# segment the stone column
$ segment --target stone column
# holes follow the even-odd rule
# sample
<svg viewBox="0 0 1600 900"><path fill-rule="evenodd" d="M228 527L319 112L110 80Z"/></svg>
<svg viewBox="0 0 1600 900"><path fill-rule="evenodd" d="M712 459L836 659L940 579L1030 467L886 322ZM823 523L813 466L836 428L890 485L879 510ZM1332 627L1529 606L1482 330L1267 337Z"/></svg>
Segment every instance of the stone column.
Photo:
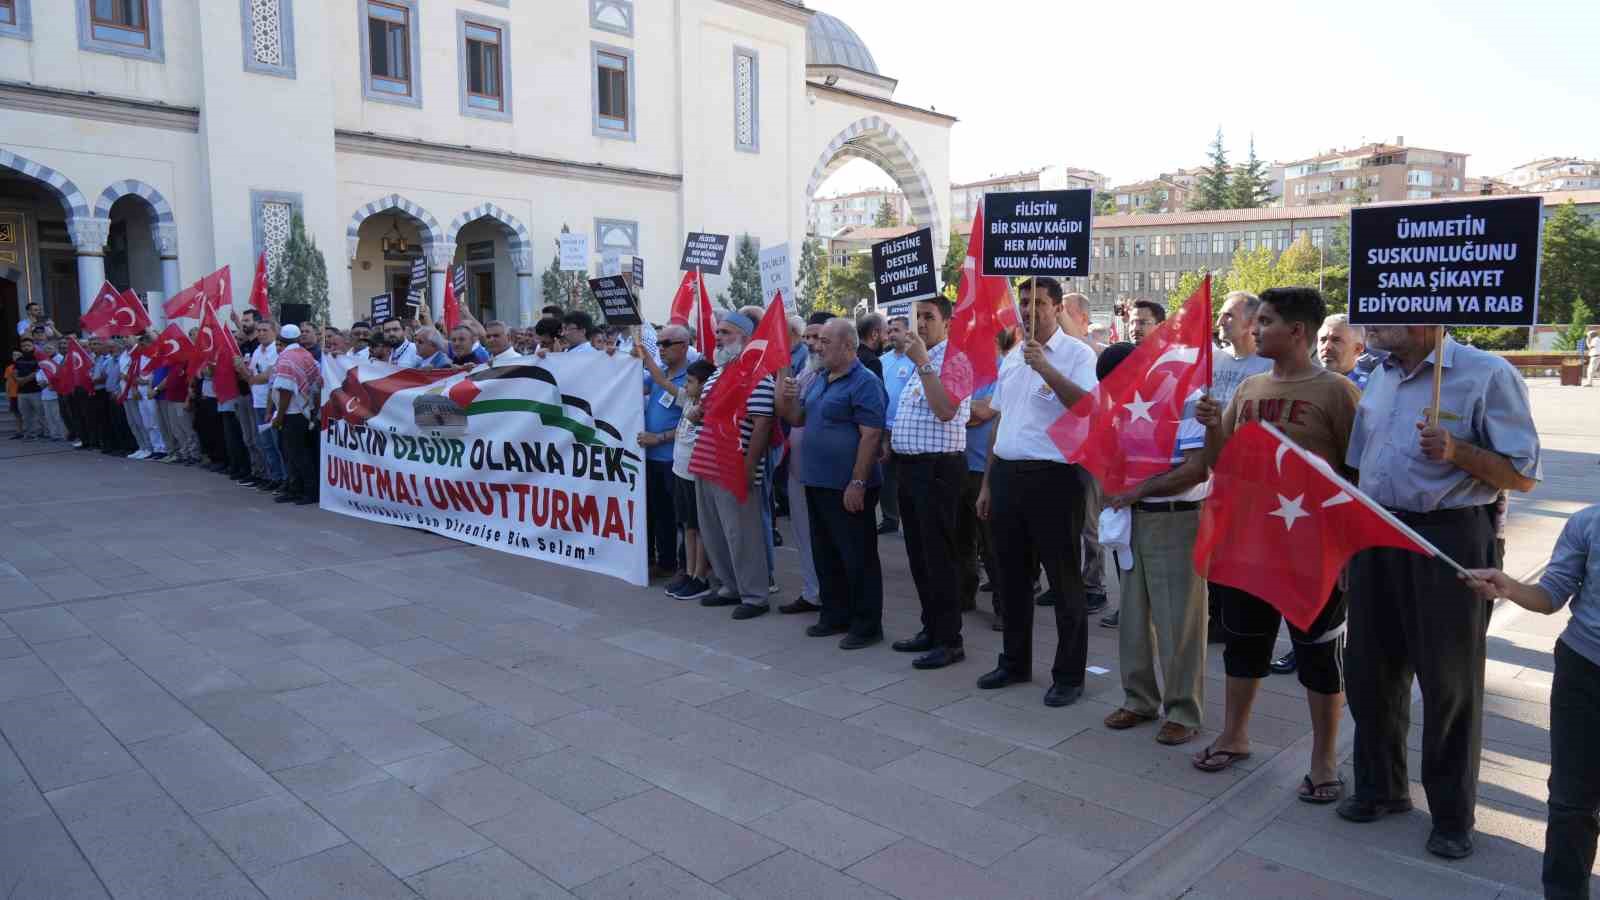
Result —
<svg viewBox="0 0 1600 900"><path fill-rule="evenodd" d="M431 315L434 322L442 322L444 290L449 268L455 258L457 243L437 240L424 247L429 273L429 299Z"/></svg>
<svg viewBox="0 0 1600 900"><path fill-rule="evenodd" d="M159 253L162 279L162 300L173 297L182 290L181 276L179 268L176 229L175 225L158 225L152 230ZM152 324L158 331L165 326L165 316L162 302L151 302L149 312Z"/></svg>
<svg viewBox="0 0 1600 900"><path fill-rule="evenodd" d="M516 275L519 322L519 327L529 327L535 323L535 284L532 266L532 249L525 247L517 249L513 249L510 254Z"/></svg>
<svg viewBox="0 0 1600 900"><path fill-rule="evenodd" d="M69 224L69 231L76 249L80 308L80 315L88 311L105 279L104 250L109 237L110 219L84 216L73 218Z"/></svg>

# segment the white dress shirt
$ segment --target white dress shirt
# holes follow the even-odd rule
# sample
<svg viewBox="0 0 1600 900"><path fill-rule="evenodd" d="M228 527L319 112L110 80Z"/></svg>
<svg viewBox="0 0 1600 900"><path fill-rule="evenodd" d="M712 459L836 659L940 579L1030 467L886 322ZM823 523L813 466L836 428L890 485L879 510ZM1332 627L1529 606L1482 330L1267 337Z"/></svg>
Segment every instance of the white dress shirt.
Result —
<svg viewBox="0 0 1600 900"><path fill-rule="evenodd" d="M1065 408L1053 390L1024 359L1020 343L1003 359L990 403L1000 414L993 450L995 456L1008 461L1031 460L1065 462L1065 457L1047 433L1047 429L1065 412ZM1046 360L1076 386L1085 391L1092 391L1098 382L1095 374L1096 358L1091 348L1058 329L1044 346Z"/></svg>

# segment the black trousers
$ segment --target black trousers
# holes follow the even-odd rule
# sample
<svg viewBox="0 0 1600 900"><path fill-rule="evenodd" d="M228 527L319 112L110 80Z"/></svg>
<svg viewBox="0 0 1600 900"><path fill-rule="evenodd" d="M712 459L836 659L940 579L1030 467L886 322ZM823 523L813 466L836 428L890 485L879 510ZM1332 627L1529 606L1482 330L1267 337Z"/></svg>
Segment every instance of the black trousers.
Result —
<svg viewBox="0 0 1600 900"><path fill-rule="evenodd" d="M1543 882L1546 898L1589 898L1589 883L1600 832L1600 769L1593 764L1600 747L1600 667L1558 639L1554 652L1554 677L1550 702L1551 773L1549 779L1548 819L1543 866Z"/></svg>
<svg viewBox="0 0 1600 900"><path fill-rule="evenodd" d="M956 527L956 554L961 583L960 594L962 610L975 609L981 576L992 584L997 584L996 567L994 563L990 525L988 521L977 519L976 502L981 490L983 475L981 471L967 471L964 476ZM992 600L994 612L999 613L1002 607L997 592Z"/></svg>
<svg viewBox="0 0 1600 900"><path fill-rule="evenodd" d="M882 572L879 558L876 514L879 498L879 487L865 490L862 512L850 513L843 506L843 491L809 486L805 488L812 543L812 555L819 586L821 611L818 624L835 627L847 627L851 634L867 637L881 634L883 599Z"/></svg>
<svg viewBox="0 0 1600 900"><path fill-rule="evenodd" d="M194 425L202 451L211 463L225 463L227 458L221 423L215 398L201 396L194 399Z"/></svg>
<svg viewBox="0 0 1600 900"><path fill-rule="evenodd" d="M1077 467L1063 463L1010 461L994 457L990 469L990 524L994 542L1005 631L999 665L1017 676L1031 677L1034 608L1033 575L1041 565L1060 593L1055 608L1057 647L1052 669L1052 681L1063 686L1082 686L1087 658L1087 612L1081 569L1081 538L1085 505Z"/></svg>
<svg viewBox="0 0 1600 900"><path fill-rule="evenodd" d="M290 491L295 497L315 500L319 498L319 484L317 432L311 428L307 416L302 414L287 414L284 418L281 434L283 455L286 468L291 474L292 485Z"/></svg>
<svg viewBox="0 0 1600 900"><path fill-rule="evenodd" d="M922 630L938 646L958 647L962 645L961 576L957 554L957 521L966 466L964 453L896 455L894 459L897 474L898 506L910 568L922 608Z"/></svg>
<svg viewBox="0 0 1600 900"><path fill-rule="evenodd" d="M68 434L68 441L83 441L87 444L87 429L85 425L84 409L86 404L86 394L80 389L67 394L58 394L58 400Z"/></svg>
<svg viewBox="0 0 1600 900"><path fill-rule="evenodd" d="M1408 796L1407 748L1413 676L1419 683L1426 712L1421 743L1421 776L1435 828L1451 835L1469 833L1474 825L1481 744L1486 638L1491 603L1480 600L1460 582L1452 568L1429 557L1397 549L1377 548L1360 553L1351 561L1346 662L1347 698L1355 724L1353 760L1355 796L1382 802ZM1428 518L1401 516L1422 536L1466 568L1489 567L1494 555L1493 505L1434 513Z"/></svg>
<svg viewBox="0 0 1600 900"><path fill-rule="evenodd" d="M678 533L673 495L673 474L671 461L646 460L646 492L648 551L649 561L662 568L675 570L679 568L677 551L678 545Z"/></svg>
<svg viewBox="0 0 1600 900"><path fill-rule="evenodd" d="M225 447L228 476L235 478L244 478L250 475L250 459L243 438L243 434L236 415L230 410L218 414ZM245 400L236 400L235 402L245 402Z"/></svg>

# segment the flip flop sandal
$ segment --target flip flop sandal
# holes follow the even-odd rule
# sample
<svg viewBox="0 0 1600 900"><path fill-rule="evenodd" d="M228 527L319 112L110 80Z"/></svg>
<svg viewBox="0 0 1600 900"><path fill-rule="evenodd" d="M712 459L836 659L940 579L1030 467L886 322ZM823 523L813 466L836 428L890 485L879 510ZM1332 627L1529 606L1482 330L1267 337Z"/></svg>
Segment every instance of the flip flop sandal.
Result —
<svg viewBox="0 0 1600 900"><path fill-rule="evenodd" d="M1203 754L1192 760L1193 766L1201 771L1213 773L1224 771L1239 761L1250 758L1251 752L1237 752L1217 749L1214 745L1207 747ZM1222 758L1220 763L1212 762L1213 758Z"/></svg>
<svg viewBox="0 0 1600 900"><path fill-rule="evenodd" d="M1300 800L1307 803L1322 805L1333 803L1341 799L1344 795L1345 783L1343 779L1339 777L1332 781L1320 783L1313 783L1308 773L1303 779L1302 789L1296 793ZM1326 789L1333 789L1331 794L1318 795Z"/></svg>

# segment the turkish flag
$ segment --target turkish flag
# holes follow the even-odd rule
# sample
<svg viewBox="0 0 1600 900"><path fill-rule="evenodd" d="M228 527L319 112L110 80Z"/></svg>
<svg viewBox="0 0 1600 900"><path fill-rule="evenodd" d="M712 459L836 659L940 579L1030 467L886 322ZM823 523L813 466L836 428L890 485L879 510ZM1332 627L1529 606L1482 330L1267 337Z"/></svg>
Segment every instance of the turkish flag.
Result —
<svg viewBox="0 0 1600 900"><path fill-rule="evenodd" d="M703 276L697 268L685 272L671 303L668 320L670 324L688 325L693 319L697 349L703 357L712 358L715 346L714 329L715 325L711 310L710 296L705 287Z"/></svg>
<svg viewBox="0 0 1600 900"><path fill-rule="evenodd" d="M683 276L670 304L668 324L687 325L694 311L694 307L697 297L696 284L697 270L684 271Z"/></svg>
<svg viewBox="0 0 1600 900"><path fill-rule="evenodd" d="M200 289L210 304L218 308L232 305L231 266L225 265L203 278L199 283Z"/></svg>
<svg viewBox="0 0 1600 900"><path fill-rule="evenodd" d="M81 328L101 338L117 335L135 335L141 333L150 326L150 321L143 305L131 290L119 292L108 282L104 282L89 310L81 317L80 324Z"/></svg>
<svg viewBox="0 0 1600 900"><path fill-rule="evenodd" d="M260 319L267 319L271 318L268 285L267 258L266 251L262 251L258 258L249 299L249 304L258 314Z"/></svg>
<svg viewBox="0 0 1600 900"><path fill-rule="evenodd" d="M1436 557L1438 551L1334 471L1328 463L1295 444L1271 425L1253 421L1237 429L1223 448L1212 476L1211 495L1205 503L1192 557L1197 573L1208 580L1247 591L1279 610L1292 623L1303 630L1311 626L1327 602L1340 572L1353 554L1370 547L1393 547Z"/></svg>
<svg viewBox="0 0 1600 900"><path fill-rule="evenodd" d="M956 304L947 337L948 341L939 378L955 404L996 380L998 371L998 334L1009 326L1002 321L1003 311L1010 311L1011 326L1016 324L1016 313L1009 282L1004 276L984 276L973 252L974 245L981 251L984 215L981 202L973 221L973 230L961 272Z"/></svg>
<svg viewBox="0 0 1600 900"><path fill-rule="evenodd" d="M714 359L716 345L715 334L715 323L710 296L705 284L703 273L697 270L696 274L698 291L697 322L696 329L697 349L705 359ZM787 332L785 331L784 337L787 344Z"/></svg>
<svg viewBox="0 0 1600 900"><path fill-rule="evenodd" d="M217 401L221 404L237 399L240 395L234 361L241 355L238 346L231 333L221 323L216 314L216 309L207 303L196 338L196 352L200 363L213 365L213 386Z"/></svg>
<svg viewBox="0 0 1600 900"><path fill-rule="evenodd" d="M147 347L143 345L134 347L130 352L127 371L123 373L123 385L116 402L120 405L128 400L142 373L147 357Z"/></svg>
<svg viewBox="0 0 1600 900"><path fill-rule="evenodd" d="M749 397L762 379L789 365L788 328L783 299L779 291L763 316L739 357L720 368L709 396L702 398L702 421L689 466L691 472L720 484L744 502L748 493L744 456L740 446L740 423L745 417Z"/></svg>
<svg viewBox="0 0 1600 900"><path fill-rule="evenodd" d="M62 381L69 392L80 388L87 392L93 393L93 362L91 357L75 338L69 337L64 357Z"/></svg>
<svg viewBox="0 0 1600 900"><path fill-rule="evenodd" d="M177 324L171 323L158 336L149 354L155 366L180 365L188 362L195 355L195 347L186 334Z"/></svg>
<svg viewBox="0 0 1600 900"><path fill-rule="evenodd" d="M352 366L345 371L341 385L332 390L322 408L322 416L324 428L330 420L341 420L353 425L362 425L380 413L387 402L397 392L436 383L452 377L457 373L446 370L400 369L389 374L363 381L360 376L363 370L361 366ZM456 387L471 383L463 379ZM456 395L453 387L450 395L454 400Z"/></svg>
<svg viewBox="0 0 1600 900"><path fill-rule="evenodd" d="M1046 432L1069 462L1078 463L1096 476L1105 495L1122 495L1150 477L1170 471L1186 403L1200 386L1209 383L1212 366L1210 283L1208 276L1180 310L1157 328L1088 395L1062 414Z"/></svg>
<svg viewBox="0 0 1600 900"><path fill-rule="evenodd" d="M461 312L452 280L447 278L445 282L442 314L447 337L460 323L461 319Z"/></svg>
<svg viewBox="0 0 1600 900"><path fill-rule="evenodd" d="M196 282L166 300L163 306L164 313L169 320L184 318L199 318L203 311L203 304L204 296L201 286L202 282Z"/></svg>

